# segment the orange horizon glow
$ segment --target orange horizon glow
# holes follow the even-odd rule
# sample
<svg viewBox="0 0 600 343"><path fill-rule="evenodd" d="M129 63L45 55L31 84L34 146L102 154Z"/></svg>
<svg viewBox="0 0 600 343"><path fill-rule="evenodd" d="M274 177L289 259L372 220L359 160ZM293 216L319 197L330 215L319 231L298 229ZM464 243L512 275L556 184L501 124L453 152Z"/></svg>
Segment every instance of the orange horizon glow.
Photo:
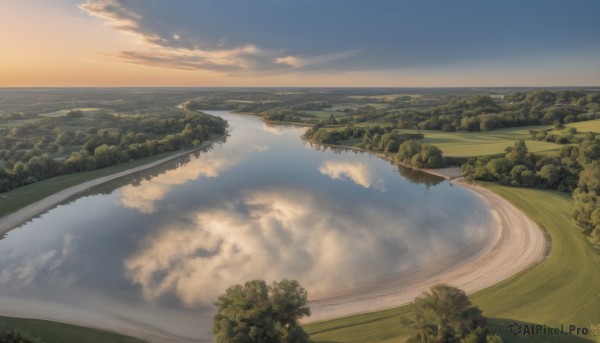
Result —
<svg viewBox="0 0 600 343"><path fill-rule="evenodd" d="M362 71L272 74L249 73L241 75L201 70L185 70L128 63L116 57L113 52L144 44L138 37L120 32L89 16L73 4L65 3L59 5L40 2L2 2L0 6L0 17L2 50L0 54L0 87L124 87L128 86L187 87L363 87L450 87L535 86L600 86L597 72L583 72L573 67L562 70L551 75L532 64L510 72L490 70L484 66L469 69L465 65L442 70L422 69L379 71Z"/></svg>

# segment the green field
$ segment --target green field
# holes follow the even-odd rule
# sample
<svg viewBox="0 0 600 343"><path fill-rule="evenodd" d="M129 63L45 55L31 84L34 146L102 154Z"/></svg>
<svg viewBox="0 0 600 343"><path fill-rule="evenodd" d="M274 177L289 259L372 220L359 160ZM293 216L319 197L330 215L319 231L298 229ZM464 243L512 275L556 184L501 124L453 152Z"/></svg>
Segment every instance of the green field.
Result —
<svg viewBox="0 0 600 343"><path fill-rule="evenodd" d="M600 322L600 253L586 239L572 222L571 217L572 202L568 194L552 191L505 187L492 184L484 185L514 204L538 223L547 231L552 241L552 248L547 259L541 263L505 281L472 295L472 301L484 311L484 315L490 318L489 325L491 331L500 334L509 342L581 342L588 341L576 336L520 336L516 339L508 333L508 324L515 321L553 326L568 325L573 324L581 327ZM317 342L402 342L406 337L407 331L400 322L400 318L411 314L411 305L394 309L359 315L307 325L306 329Z"/></svg>
<svg viewBox="0 0 600 343"><path fill-rule="evenodd" d="M557 151L562 147L558 144L526 139L529 137L529 130L537 130L551 127L549 126L528 126L522 127L508 128L482 132L448 132L428 130L411 130L407 129L399 130L399 132L415 133L418 132L423 133L425 137L421 142L433 144L442 150L445 156L462 157L480 156L502 154L505 148L512 146L516 140L525 139L530 152L539 153L549 153Z"/></svg>
<svg viewBox="0 0 600 343"><path fill-rule="evenodd" d="M321 119L324 119L329 118L330 115L334 115L332 116L337 117L347 116L348 114L344 112L332 110L305 110L301 112L308 114L313 115Z"/></svg>
<svg viewBox="0 0 600 343"><path fill-rule="evenodd" d="M591 132L600 133L600 119L596 120L593 120L574 123L567 124L566 126L567 128L572 127L576 128L578 132Z"/></svg>
<svg viewBox="0 0 600 343"><path fill-rule="evenodd" d="M36 336L41 337L44 342L49 343L140 343L144 343L144 341L131 337L109 332L73 325L41 320L0 317L0 332L4 332L9 329L18 329L30 332Z"/></svg>

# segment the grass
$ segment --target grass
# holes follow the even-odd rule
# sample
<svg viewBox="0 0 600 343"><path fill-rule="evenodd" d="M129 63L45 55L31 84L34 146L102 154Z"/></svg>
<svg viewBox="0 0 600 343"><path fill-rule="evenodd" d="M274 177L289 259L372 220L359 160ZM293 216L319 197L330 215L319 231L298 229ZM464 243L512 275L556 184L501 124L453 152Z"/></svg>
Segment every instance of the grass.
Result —
<svg viewBox="0 0 600 343"><path fill-rule="evenodd" d="M552 143L530 140L528 138L530 129L542 129L551 127L549 126L528 126L522 127L508 128L482 132L449 132L426 130L414 130L404 129L398 131L414 133L417 132L423 133L425 137L421 142L433 144L442 150L445 156L460 157L495 155L504 153L504 149L513 145L515 140L525 139L530 152L539 153L552 153L560 149L561 145Z"/></svg>
<svg viewBox="0 0 600 343"><path fill-rule="evenodd" d="M471 295L473 302L480 307L488 318L491 331L500 334L509 342L584 342L583 338L575 336L520 336L516 339L508 333L508 324L515 321L553 326L567 325L571 324L586 328L591 324L600 322L600 253L585 238L571 220L572 201L568 195L560 192L508 187L491 184L483 185L508 200L533 219L547 231L552 241L552 248L548 257L543 262L500 283ZM314 340L318 342L399 342L404 340L408 333L399 320L403 316L410 316L412 309L411 304L394 309L359 315L306 325L306 329Z"/></svg>
<svg viewBox="0 0 600 343"><path fill-rule="evenodd" d="M301 112L308 114L313 115L320 119L325 119L329 118L330 115L333 115L335 117L341 117L349 115L345 112L341 112L333 110L305 110Z"/></svg>
<svg viewBox="0 0 600 343"><path fill-rule="evenodd" d="M593 120L574 123L567 124L566 127L572 127L576 128L578 132L591 132L600 133L600 119L596 120Z"/></svg>
<svg viewBox="0 0 600 343"><path fill-rule="evenodd" d="M168 152L131 161L100 169L85 172L63 175L40 181L24 186L0 194L0 217L24 207L62 190L90 180L120 172L128 169L137 167L164 158L178 152Z"/></svg>
<svg viewBox="0 0 600 343"><path fill-rule="evenodd" d="M0 318L0 333L10 329L15 328L30 332L35 336L40 336L45 343L80 343L84 342L89 343L144 343L145 341L139 339L110 332L73 325L66 324L42 320L1 317Z"/></svg>

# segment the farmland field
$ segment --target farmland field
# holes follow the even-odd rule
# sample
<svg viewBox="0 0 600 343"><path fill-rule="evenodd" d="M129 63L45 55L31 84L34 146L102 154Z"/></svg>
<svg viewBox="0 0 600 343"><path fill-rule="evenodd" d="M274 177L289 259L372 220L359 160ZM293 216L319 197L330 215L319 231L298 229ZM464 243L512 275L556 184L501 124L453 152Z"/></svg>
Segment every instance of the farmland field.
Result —
<svg viewBox="0 0 600 343"><path fill-rule="evenodd" d="M529 126L525 127L521 127L501 129L484 132L451 132L416 130L398 130L399 132L414 133L418 132L423 133L425 137L421 142L434 144L442 150L445 156L460 157L480 156L502 154L505 148L512 146L516 140L525 139L529 152L540 153L551 153L559 150L562 145L539 141L529 140L529 130L538 129L549 128L549 126Z"/></svg>

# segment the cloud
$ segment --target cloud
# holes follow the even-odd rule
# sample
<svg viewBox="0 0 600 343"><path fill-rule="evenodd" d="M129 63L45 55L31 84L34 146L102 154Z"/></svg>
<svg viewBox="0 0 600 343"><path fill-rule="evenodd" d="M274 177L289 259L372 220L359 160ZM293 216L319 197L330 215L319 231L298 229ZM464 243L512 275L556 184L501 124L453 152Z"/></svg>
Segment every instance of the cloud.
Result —
<svg viewBox="0 0 600 343"><path fill-rule="evenodd" d="M346 0L313 1L271 0L242 1L236 0L168 1L116 0L86 0L78 8L114 29L138 37L138 47L108 54L129 63L190 70L209 70L232 74L294 73L304 71L344 72L394 70L427 70L431 67L449 67L477 65L494 66L501 61L514 67L520 62L550 56L565 58L562 50L575 51L591 59L597 59L598 49L589 47L598 45L600 35L590 6L570 6L558 2L550 4L538 0L525 4L512 0L513 5L493 6L468 2L449 3L424 1ZM556 45L564 48L557 52ZM520 11L513 11L518 4ZM541 4L545 10L539 11Z"/></svg>
<svg viewBox="0 0 600 343"><path fill-rule="evenodd" d="M149 180L145 180L137 185L127 185L121 189L119 201L124 207L138 210L139 212L148 214L156 211L156 202L160 201L174 186L183 184L188 181L195 180L201 177L215 178L222 172L240 163L254 152L263 151L268 148L263 145L247 144L235 149L227 149L227 151L218 154L212 153L203 153L197 158L193 159L188 163L175 169L166 172Z"/></svg>
<svg viewBox="0 0 600 343"><path fill-rule="evenodd" d="M124 260L125 277L140 287L145 298L156 299L175 296L185 305L191 307L209 305L230 285L257 278L269 281L290 278L299 280L312 294L350 285L426 263L460 250L463 244L478 244L477 239L483 231L483 222L457 223L453 220L445 220L447 229L432 234L429 227L407 218L395 221L394 215L367 205L351 209L296 189L275 189L249 192L237 199L218 208L203 209L176 223L172 223L141 243L140 249Z"/></svg>
<svg viewBox="0 0 600 343"><path fill-rule="evenodd" d="M103 53L117 58L125 62L144 65L186 70L208 70L222 72L251 72L258 71L285 72L292 68L298 68L306 66L315 66L354 55L357 51L349 51L306 57L281 56L282 50L262 49L251 43L239 44L230 48L223 48L203 41L182 32L172 32L178 29L172 27L141 13L143 8L134 2L127 2L120 0L88 0L78 7L89 14L100 19L109 26L122 32L134 35L140 39L141 50L120 51L115 53Z"/></svg>
<svg viewBox="0 0 600 343"><path fill-rule="evenodd" d="M350 178L355 183L365 188L370 188L372 187L380 191L385 191L385 187L383 185L383 181L381 178L374 180L373 172L367 164L363 162L355 163L343 161L330 161L332 160L323 162L319 169L321 173L330 177L335 180L339 179L341 180L345 177Z"/></svg>
<svg viewBox="0 0 600 343"><path fill-rule="evenodd" d="M295 68L299 68L307 66L312 66L312 67L342 59L354 56L361 52L358 50L351 50L349 51L345 51L322 55L310 57L291 56L280 57L275 59L275 63L280 64L288 65Z"/></svg>

